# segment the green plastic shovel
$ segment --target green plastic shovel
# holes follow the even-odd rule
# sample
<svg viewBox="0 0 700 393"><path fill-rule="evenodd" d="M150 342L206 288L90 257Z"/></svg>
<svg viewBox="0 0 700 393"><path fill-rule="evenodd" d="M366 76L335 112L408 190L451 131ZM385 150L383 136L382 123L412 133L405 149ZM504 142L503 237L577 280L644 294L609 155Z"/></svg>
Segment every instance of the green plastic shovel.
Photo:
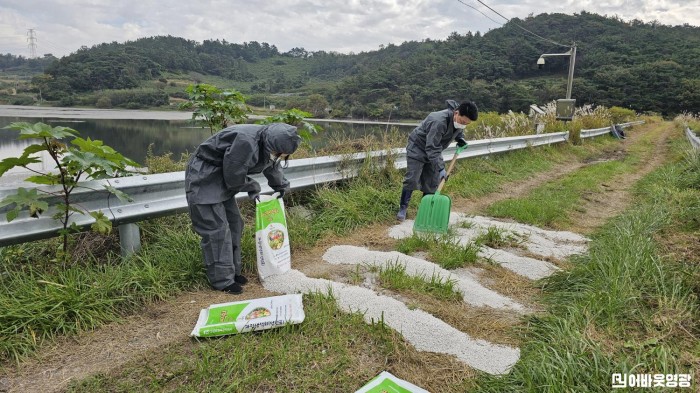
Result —
<svg viewBox="0 0 700 393"><path fill-rule="evenodd" d="M451 200L447 195L439 194L444 185L446 180L442 179L435 194L431 195L425 195L421 200L413 228L414 232L426 232L442 234L447 233L451 208ZM458 147L446 173L448 177L456 162L458 156L467 146Z"/></svg>

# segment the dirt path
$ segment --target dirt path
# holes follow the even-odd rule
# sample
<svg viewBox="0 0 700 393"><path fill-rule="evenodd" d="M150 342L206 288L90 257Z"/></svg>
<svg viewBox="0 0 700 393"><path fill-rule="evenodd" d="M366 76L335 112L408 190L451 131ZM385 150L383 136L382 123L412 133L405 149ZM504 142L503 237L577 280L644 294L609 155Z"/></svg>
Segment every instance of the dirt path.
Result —
<svg viewBox="0 0 700 393"><path fill-rule="evenodd" d="M572 231L585 234L590 233L603 224L606 220L623 212L630 204L630 192L635 183L665 162L668 155L668 141L671 134L675 131L673 123L668 122L663 124L645 126L641 129L651 133L655 149L643 157L637 170L633 173L629 173L618 176L611 181L600 185L605 189L605 193L597 193L593 192L583 197L584 201L577 210L570 214L572 225L567 228ZM644 134L640 132L633 134L627 139L623 141L623 150L627 149Z"/></svg>
<svg viewBox="0 0 700 393"><path fill-rule="evenodd" d="M556 165L552 170L536 174L532 177L521 181L502 185L498 191L482 197L471 199L454 199L453 206L457 210L474 214L483 212L486 208L492 204L505 199L523 197L542 184L559 179L583 167L605 161L624 157L627 148L635 143L650 130L661 126L655 124L640 126L624 140L619 148L612 148L601 156L585 162L571 161ZM615 189L626 190L640 178L657 166L665 159L665 151L663 143L658 143L652 159L645 163L646 172L639 172L634 174L634 181L625 181L626 187L619 186ZM665 141L673 130L673 123L667 123L664 127L663 140ZM615 209L608 211L600 210L600 219L604 220L612 216L611 212L618 212L622 211ZM589 229L601 224L603 221L597 220ZM620 203L617 207L624 207L626 204Z"/></svg>
<svg viewBox="0 0 700 393"><path fill-rule="evenodd" d="M200 309L214 303L269 296L275 294L264 289L256 279L251 281L242 296L236 297L209 290L186 293L168 301L149 305L137 316L131 316L118 323L113 323L91 332L86 332L75 337L58 339L54 344L45 346L36 357L25 362L18 367L10 366L3 369L0 378L0 391L21 392L50 392L64 390L70 382L93 375L117 370L128 362L141 359L169 347L179 345L186 346L192 342L188 336L195 323ZM386 237L387 226L374 225L341 238L330 238L312 249L295 254L295 267L310 277L324 278L343 282L353 267L323 263L323 256L329 247L336 244L354 245L379 250L393 251L397 240ZM653 155L634 175L625 177L611 186L614 198L608 198L608 192L603 200L591 199L585 206L589 212L595 210L595 215L575 215L572 220L578 224L574 230L587 231L599 225L606 219L622 211L630 199L626 197L633 183L665 160L665 143L658 142ZM553 170L522 181L504 185L499 192L479 198L454 201L455 210L474 215L493 202L506 198L522 196L545 182L562 177L588 163L570 162L558 166ZM502 293L526 304L533 292L526 288L527 281L501 269L481 268L485 279ZM659 141L665 141L673 130L672 124L642 126L621 144L625 150L646 132L656 132ZM464 317L480 318L473 310L464 310ZM490 330L468 332L474 336L489 335Z"/></svg>
<svg viewBox="0 0 700 393"><path fill-rule="evenodd" d="M490 205L501 200L509 198L517 198L528 194L530 191L546 182L555 180L583 167L587 164L576 161L574 162L567 162L556 166L550 171L536 174L532 177L520 182L503 184L497 192L481 197L473 199L454 199L453 206L455 210L476 214L483 211Z"/></svg>

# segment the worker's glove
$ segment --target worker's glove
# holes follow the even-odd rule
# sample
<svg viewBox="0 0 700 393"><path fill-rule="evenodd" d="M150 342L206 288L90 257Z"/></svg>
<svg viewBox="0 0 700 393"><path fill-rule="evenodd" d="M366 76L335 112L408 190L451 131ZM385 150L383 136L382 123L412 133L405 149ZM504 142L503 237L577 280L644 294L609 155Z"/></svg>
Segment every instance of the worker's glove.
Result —
<svg viewBox="0 0 700 393"><path fill-rule="evenodd" d="M446 172L445 169L441 169L439 173L439 180L442 181L444 179L446 182L448 178L448 176Z"/></svg>
<svg viewBox="0 0 700 393"><path fill-rule="evenodd" d="M456 140L458 148L459 147L463 147L467 145L467 141L463 138L457 138Z"/></svg>
<svg viewBox="0 0 700 393"><path fill-rule="evenodd" d="M249 199L252 201L260 202L260 193L257 191L251 191L249 192L248 193Z"/></svg>
<svg viewBox="0 0 700 393"><path fill-rule="evenodd" d="M277 197L278 199L283 198L286 192L284 189L280 189L282 190L277 190L278 195Z"/></svg>

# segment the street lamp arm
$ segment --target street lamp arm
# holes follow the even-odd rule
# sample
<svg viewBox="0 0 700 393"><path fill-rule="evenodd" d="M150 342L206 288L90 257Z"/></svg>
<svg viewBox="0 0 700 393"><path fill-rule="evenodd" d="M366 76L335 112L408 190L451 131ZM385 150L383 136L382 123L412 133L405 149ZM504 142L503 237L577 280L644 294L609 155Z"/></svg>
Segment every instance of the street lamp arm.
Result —
<svg viewBox="0 0 700 393"><path fill-rule="evenodd" d="M573 78L575 64L576 50L576 44L573 44L570 50L564 53L542 54L538 60L537 63L540 68L545 64L544 57L562 56L570 56L569 71L566 98L569 99L571 98L571 94Z"/></svg>
<svg viewBox="0 0 700 393"><path fill-rule="evenodd" d="M561 56L569 56L571 55L571 51L565 53L547 54L543 54L539 57L544 57Z"/></svg>

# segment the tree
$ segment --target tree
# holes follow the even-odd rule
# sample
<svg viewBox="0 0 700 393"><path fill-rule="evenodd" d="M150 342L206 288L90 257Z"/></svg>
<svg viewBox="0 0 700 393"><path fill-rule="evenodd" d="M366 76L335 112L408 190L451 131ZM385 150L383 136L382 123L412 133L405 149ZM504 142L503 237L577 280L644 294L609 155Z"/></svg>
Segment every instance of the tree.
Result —
<svg viewBox="0 0 700 393"><path fill-rule="evenodd" d="M186 90L189 96L189 101L180 105L180 109L194 109L192 116L192 120L202 119L210 129L211 134L224 128L231 124L239 123L247 119L247 113L252 111L245 103L245 98L243 94L233 89L222 90L215 86L207 84L197 84L188 86Z"/></svg>

